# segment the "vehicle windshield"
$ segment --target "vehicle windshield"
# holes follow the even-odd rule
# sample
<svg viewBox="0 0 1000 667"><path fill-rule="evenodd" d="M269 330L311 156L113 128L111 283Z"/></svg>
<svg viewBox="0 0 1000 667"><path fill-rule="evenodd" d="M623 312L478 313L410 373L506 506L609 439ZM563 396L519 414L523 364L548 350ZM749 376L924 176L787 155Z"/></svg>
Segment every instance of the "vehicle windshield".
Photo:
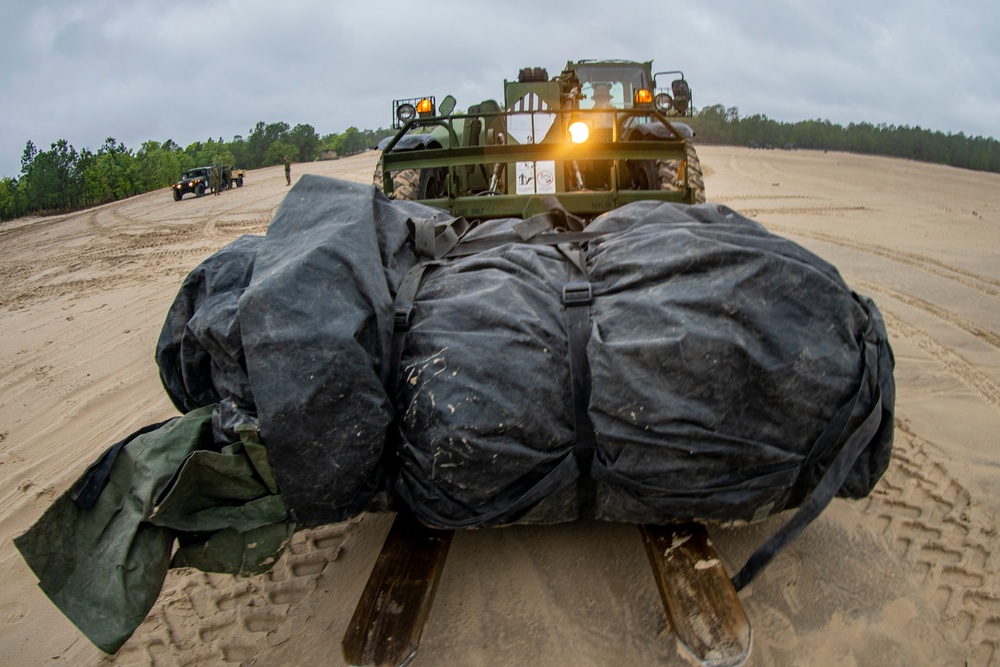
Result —
<svg viewBox="0 0 1000 667"><path fill-rule="evenodd" d="M182 179L190 179L202 177L206 175L207 170L201 168L197 169L194 169L184 172Z"/></svg>
<svg viewBox="0 0 1000 667"><path fill-rule="evenodd" d="M627 109L632 107L634 94L637 89L643 88L650 89L650 83L643 68L635 66L591 66L584 65L576 67L576 73L581 84L581 91L583 98L579 103L580 109L605 108Z"/></svg>

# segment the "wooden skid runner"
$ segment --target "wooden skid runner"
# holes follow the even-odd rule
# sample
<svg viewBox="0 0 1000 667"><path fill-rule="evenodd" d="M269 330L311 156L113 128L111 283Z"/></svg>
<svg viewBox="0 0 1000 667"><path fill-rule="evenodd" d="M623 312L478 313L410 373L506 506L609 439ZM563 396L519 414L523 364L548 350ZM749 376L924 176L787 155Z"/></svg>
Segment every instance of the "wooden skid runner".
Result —
<svg viewBox="0 0 1000 667"><path fill-rule="evenodd" d="M734 588L703 526L696 523L668 526L641 526L642 537L667 614L678 642L685 651L701 664L712 667L737 667L744 664L749 656L752 638L750 625Z"/></svg>
<svg viewBox="0 0 1000 667"><path fill-rule="evenodd" d="M415 655L427 620L452 537L452 531L434 530L424 527L409 513L400 511L392 525L342 642L343 655L347 664L354 666L398 667L409 663Z"/></svg>

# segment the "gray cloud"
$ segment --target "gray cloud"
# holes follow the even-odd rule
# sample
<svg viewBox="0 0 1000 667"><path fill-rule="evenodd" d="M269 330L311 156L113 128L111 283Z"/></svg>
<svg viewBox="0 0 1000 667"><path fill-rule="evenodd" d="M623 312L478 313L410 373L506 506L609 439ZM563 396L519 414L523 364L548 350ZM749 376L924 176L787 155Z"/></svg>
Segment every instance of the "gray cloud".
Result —
<svg viewBox="0 0 1000 667"><path fill-rule="evenodd" d="M320 134L388 125L391 98L453 93L462 107L502 95L502 81L524 66L544 66L555 74L568 59L595 58L653 59L658 69L684 69L699 106L718 103L785 121L819 118L838 122L880 122L976 135L1000 136L1000 6L991 0L959 0L946 6L927 0L841 1L772 0L689 3L643 1L612 4L595 0L491 3L446 1L420 5L396 0L347 4L316 0L213 2L204 8L178 3L51 0L34 4L0 0L0 100L0 175L17 175L26 140L44 149L59 138L95 151L109 135L136 150L145 139L180 143L247 135L257 121L312 124Z"/></svg>

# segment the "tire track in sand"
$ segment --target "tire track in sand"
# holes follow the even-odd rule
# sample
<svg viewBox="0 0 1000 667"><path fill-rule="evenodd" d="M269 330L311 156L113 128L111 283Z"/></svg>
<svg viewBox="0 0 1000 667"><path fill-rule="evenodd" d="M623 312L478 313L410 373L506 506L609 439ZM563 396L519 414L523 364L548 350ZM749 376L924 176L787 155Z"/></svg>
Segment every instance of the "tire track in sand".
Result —
<svg viewBox="0 0 1000 667"><path fill-rule="evenodd" d="M1000 349L1000 334L949 311L935 304L915 296L906 294L882 285L859 279L852 279L850 283L861 287L868 292L879 293L928 313L966 332L983 342L995 348Z"/></svg>
<svg viewBox="0 0 1000 667"><path fill-rule="evenodd" d="M903 251L876 244L866 243L827 233L805 230L770 223L766 225L769 230L782 234L802 236L867 253L908 265L953 281L993 297L1000 296L1000 279L995 278L960 267L954 266L928 256L917 253Z"/></svg>
<svg viewBox="0 0 1000 667"><path fill-rule="evenodd" d="M887 328L892 335L899 336L908 340L943 366L946 370L973 390L985 401L994 407L1000 408L1000 386L993 380L951 349L940 344L924 332L906 323L899 317L884 308L879 308L885 320Z"/></svg>
<svg viewBox="0 0 1000 667"><path fill-rule="evenodd" d="M981 510L973 505L970 492L953 477L935 454L935 447L909 429L906 422L897 419L894 449L889 468L870 497L864 513L877 519L882 536L890 549L913 573L913 578L924 590L940 615L941 621L969 650L968 666L983 667L994 665L1000 654L1000 574L992 546L997 540L997 528L987 519L973 516Z"/></svg>

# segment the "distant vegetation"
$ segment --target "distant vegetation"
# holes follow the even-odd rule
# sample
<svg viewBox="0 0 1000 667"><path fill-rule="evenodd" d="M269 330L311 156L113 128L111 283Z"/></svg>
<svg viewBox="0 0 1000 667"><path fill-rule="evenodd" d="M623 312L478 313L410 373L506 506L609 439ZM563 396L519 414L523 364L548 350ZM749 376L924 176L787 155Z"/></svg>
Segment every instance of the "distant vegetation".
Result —
<svg viewBox="0 0 1000 667"><path fill-rule="evenodd" d="M371 148L393 131L348 129L344 133L319 136L311 125L258 122L247 137L237 136L231 141L209 139L183 148L171 141L147 141L135 152L110 137L95 153L86 148L78 151L64 139L52 144L49 151L41 151L29 140L22 156L20 177L0 179L0 221L31 213L65 211L104 203L169 186L188 168L213 164L230 164L247 170L279 164L287 153L296 162L311 161L328 149L343 157ZM983 171L1000 172L1000 143L995 139L929 131L916 127L851 122L846 128L821 119L789 123L774 121L760 114L741 118L736 107L706 106L689 122L696 130L699 143L844 151L912 159Z"/></svg>
<svg viewBox="0 0 1000 667"><path fill-rule="evenodd" d="M269 123L259 122L246 138L237 135L229 142L211 139L182 148L171 140L163 142L147 141L136 152L110 137L95 153L86 148L78 151L64 139L53 143L48 151L40 151L29 139L21 159L20 178L3 177L0 181L0 221L31 213L67 211L105 203L165 187L177 181L182 172L193 167L217 164L229 164L239 168L252 169L280 164L286 154L295 162L313 161L324 151L333 151L340 156L351 155L375 146L380 139L391 134L391 130L362 130L352 127L342 133L319 136L311 125L301 124L291 127L285 122Z"/></svg>
<svg viewBox="0 0 1000 667"><path fill-rule="evenodd" d="M689 124L696 130L698 143L748 146L764 148L797 148L841 151L904 158L982 171L1000 172L1000 141L992 138L937 132L914 127L864 123L852 123L845 127L834 124L827 120L812 120L789 123L775 121L763 115L740 117L737 108L717 105L701 109Z"/></svg>

